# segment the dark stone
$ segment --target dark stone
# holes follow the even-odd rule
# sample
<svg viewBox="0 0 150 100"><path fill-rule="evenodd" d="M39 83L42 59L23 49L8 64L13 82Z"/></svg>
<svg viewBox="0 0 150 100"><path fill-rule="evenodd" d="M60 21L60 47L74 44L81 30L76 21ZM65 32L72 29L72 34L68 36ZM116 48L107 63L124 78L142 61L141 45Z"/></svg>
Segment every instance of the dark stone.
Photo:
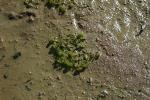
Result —
<svg viewBox="0 0 150 100"><path fill-rule="evenodd" d="M139 88L138 92L142 92L141 88L140 90Z"/></svg>
<svg viewBox="0 0 150 100"><path fill-rule="evenodd" d="M3 77L5 79L9 78L8 77L8 74L4 74Z"/></svg>
<svg viewBox="0 0 150 100"><path fill-rule="evenodd" d="M17 59L21 56L21 52L16 52L13 57L13 59Z"/></svg>

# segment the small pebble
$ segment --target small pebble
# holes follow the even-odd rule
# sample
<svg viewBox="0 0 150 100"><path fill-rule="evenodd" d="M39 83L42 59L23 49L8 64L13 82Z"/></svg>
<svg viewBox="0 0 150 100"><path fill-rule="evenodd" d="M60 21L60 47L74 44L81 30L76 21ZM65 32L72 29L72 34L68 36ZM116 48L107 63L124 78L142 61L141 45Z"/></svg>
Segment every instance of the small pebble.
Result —
<svg viewBox="0 0 150 100"><path fill-rule="evenodd" d="M33 72L29 72L29 75L33 74L31 73Z"/></svg>
<svg viewBox="0 0 150 100"><path fill-rule="evenodd" d="M84 95L87 93L84 91L81 93Z"/></svg>

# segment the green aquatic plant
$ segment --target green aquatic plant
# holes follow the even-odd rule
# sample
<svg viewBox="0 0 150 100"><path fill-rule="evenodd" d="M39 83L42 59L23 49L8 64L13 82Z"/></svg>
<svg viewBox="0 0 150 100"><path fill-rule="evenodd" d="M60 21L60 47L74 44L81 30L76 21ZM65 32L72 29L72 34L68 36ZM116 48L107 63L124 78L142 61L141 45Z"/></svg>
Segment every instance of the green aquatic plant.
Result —
<svg viewBox="0 0 150 100"><path fill-rule="evenodd" d="M99 54L98 53L94 53L94 54L90 52L87 48L86 40L84 34L85 33L78 33L74 34L68 34L64 36L60 36L50 40L46 47L48 48L48 47L50 48L49 53L52 54L55 60L55 67L63 68L65 71L69 71L70 70L76 72L81 72L85 70L91 62L98 59L99 58Z"/></svg>
<svg viewBox="0 0 150 100"><path fill-rule="evenodd" d="M25 0L24 3L24 5L28 8L37 8L38 3L39 5L39 0Z"/></svg>
<svg viewBox="0 0 150 100"><path fill-rule="evenodd" d="M67 9L63 6L60 6L58 9L59 15L61 15L65 14L66 10Z"/></svg>
<svg viewBox="0 0 150 100"><path fill-rule="evenodd" d="M57 7L63 4L64 2L64 0L48 0L48 2L49 6L53 7Z"/></svg>
<svg viewBox="0 0 150 100"><path fill-rule="evenodd" d="M72 7L73 9L74 1L75 0L48 0L46 5L47 5L48 8L53 8L57 9L58 13L61 15L65 14L65 13L68 8L69 11Z"/></svg>

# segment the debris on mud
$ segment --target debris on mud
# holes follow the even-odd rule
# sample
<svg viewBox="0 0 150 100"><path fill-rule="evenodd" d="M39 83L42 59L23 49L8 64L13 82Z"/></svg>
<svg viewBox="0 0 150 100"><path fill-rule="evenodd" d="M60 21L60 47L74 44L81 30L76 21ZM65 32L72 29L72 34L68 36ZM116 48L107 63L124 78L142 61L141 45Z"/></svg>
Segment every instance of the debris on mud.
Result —
<svg viewBox="0 0 150 100"><path fill-rule="evenodd" d="M29 85L25 85L25 89L28 91L31 91L32 89Z"/></svg>
<svg viewBox="0 0 150 100"><path fill-rule="evenodd" d="M35 18L32 16L30 16L28 20L29 24L30 23L34 22Z"/></svg>
<svg viewBox="0 0 150 100"><path fill-rule="evenodd" d="M146 26L144 22L141 22L140 25L140 29L138 33L139 34L137 34L134 36L139 36L143 33Z"/></svg>
<svg viewBox="0 0 150 100"><path fill-rule="evenodd" d="M3 78L6 79L8 78L8 74L7 73L3 75Z"/></svg>
<svg viewBox="0 0 150 100"><path fill-rule="evenodd" d="M14 61L16 59L17 59L22 55L21 52L16 52L13 56Z"/></svg>
<svg viewBox="0 0 150 100"><path fill-rule="evenodd" d="M24 86L27 91L31 91L32 89L33 81L30 79L29 79L25 82Z"/></svg>
<svg viewBox="0 0 150 100"><path fill-rule="evenodd" d="M91 76L87 82L88 84L92 86L93 80L93 78Z"/></svg>
<svg viewBox="0 0 150 100"><path fill-rule="evenodd" d="M81 72L85 70L88 66L91 63L99 58L99 57L98 53L93 53L88 50L87 51L87 46L85 36L84 38L84 33L79 33L77 34L69 34L65 36L57 37L49 41L48 45L45 47L50 47L50 49L49 53L52 54L53 54L55 61L55 67L62 69L66 72L70 70L76 73L77 72Z"/></svg>
<svg viewBox="0 0 150 100"><path fill-rule="evenodd" d="M20 16L24 17L28 17L28 18L27 22L30 23L34 22L36 17L36 13L32 11L27 11L20 13Z"/></svg>
<svg viewBox="0 0 150 100"><path fill-rule="evenodd" d="M33 11L23 11L25 12L21 12L20 15L25 16L23 17L30 16L36 17L36 13Z"/></svg>
<svg viewBox="0 0 150 100"><path fill-rule="evenodd" d="M18 18L18 14L14 12L10 12L8 15L9 20L17 20Z"/></svg>
<svg viewBox="0 0 150 100"><path fill-rule="evenodd" d="M104 98L110 93L106 90L103 90L103 92L102 90L98 96L98 100L100 98Z"/></svg>
<svg viewBox="0 0 150 100"><path fill-rule="evenodd" d="M28 17L27 22L31 23L35 21L36 15L36 13L35 12L31 10L32 11L28 10L26 11L24 11L20 13L12 12L8 13L8 15L7 15L9 20L15 20L22 19Z"/></svg>

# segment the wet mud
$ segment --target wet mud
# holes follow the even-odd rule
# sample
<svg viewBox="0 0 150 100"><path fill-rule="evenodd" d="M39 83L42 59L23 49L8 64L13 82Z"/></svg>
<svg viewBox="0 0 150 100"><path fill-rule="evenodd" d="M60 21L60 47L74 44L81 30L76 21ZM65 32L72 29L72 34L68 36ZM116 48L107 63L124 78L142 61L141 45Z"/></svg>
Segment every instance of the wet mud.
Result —
<svg viewBox="0 0 150 100"><path fill-rule="evenodd" d="M47 1L39 0L36 7L27 8L22 0L0 0L0 100L150 100L150 34L150 0L75 0L75 5L73 9L68 10L61 16L56 9L50 9L45 5ZM89 47L96 51L98 50L101 54L100 58L92 63L90 65L85 71L74 77L71 72L64 73L53 68L54 58L48 54L49 51L46 46L50 39L55 36L64 35L68 33L82 32L86 33L87 42Z"/></svg>

